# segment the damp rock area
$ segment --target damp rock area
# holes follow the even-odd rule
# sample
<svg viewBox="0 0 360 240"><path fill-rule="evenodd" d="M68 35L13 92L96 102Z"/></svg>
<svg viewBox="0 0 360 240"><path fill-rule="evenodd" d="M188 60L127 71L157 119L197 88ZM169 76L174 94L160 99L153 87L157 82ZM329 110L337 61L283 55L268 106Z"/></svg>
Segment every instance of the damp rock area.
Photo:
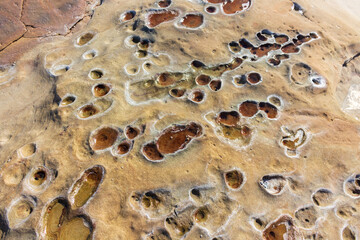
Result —
<svg viewBox="0 0 360 240"><path fill-rule="evenodd" d="M0 1L0 239L82 240L99 239L159 240L360 240L360 22L358 0L309 1L257 0L64 0L43 2L39 0Z"/></svg>

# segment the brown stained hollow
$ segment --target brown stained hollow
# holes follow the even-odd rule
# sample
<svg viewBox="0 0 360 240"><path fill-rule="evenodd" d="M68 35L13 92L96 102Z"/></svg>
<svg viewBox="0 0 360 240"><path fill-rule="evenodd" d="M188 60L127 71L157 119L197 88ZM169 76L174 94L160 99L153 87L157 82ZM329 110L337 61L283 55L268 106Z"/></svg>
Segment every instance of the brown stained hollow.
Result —
<svg viewBox="0 0 360 240"><path fill-rule="evenodd" d="M316 39L319 38L317 34L315 33L310 33L309 35L312 39Z"/></svg>
<svg viewBox="0 0 360 240"><path fill-rule="evenodd" d="M198 75L195 79L195 82L199 85L206 85L210 83L211 79L211 77L207 75L203 74L200 74L202 75Z"/></svg>
<svg viewBox="0 0 360 240"><path fill-rule="evenodd" d="M139 37L140 36L135 35L131 36L130 40L132 42L130 43L137 44L141 41L141 38Z"/></svg>
<svg viewBox="0 0 360 240"><path fill-rule="evenodd" d="M103 72L100 70L92 70L90 73L90 77L93 79L99 79L103 76Z"/></svg>
<svg viewBox="0 0 360 240"><path fill-rule="evenodd" d="M146 50L139 50L135 52L135 56L138 58L143 58L147 57L148 53Z"/></svg>
<svg viewBox="0 0 360 240"><path fill-rule="evenodd" d="M118 136L119 132L115 128L109 127L101 127L103 128L99 129L94 133L90 135L89 141L90 147L94 150L102 150L111 147L115 142Z"/></svg>
<svg viewBox="0 0 360 240"><path fill-rule="evenodd" d="M80 46L82 46L89 42L94 36L94 34L92 33L87 33L81 36L77 39L77 44Z"/></svg>
<svg viewBox="0 0 360 240"><path fill-rule="evenodd" d="M287 54L277 54L276 56L275 54L275 59L281 60L285 60L290 58L291 57Z"/></svg>
<svg viewBox="0 0 360 240"><path fill-rule="evenodd" d="M182 74L176 73L171 73L165 72L160 74L159 74L156 79L158 84L161 86L170 86L172 85L182 77Z"/></svg>
<svg viewBox="0 0 360 240"><path fill-rule="evenodd" d="M247 77L247 79L248 83L253 84L257 84L262 81L262 78L260 74L255 72L251 73L249 73Z"/></svg>
<svg viewBox="0 0 360 240"><path fill-rule="evenodd" d="M251 132L251 130L248 126L244 126L244 124L241 128L241 132L242 136L246 136L244 137L250 136Z"/></svg>
<svg viewBox="0 0 360 240"><path fill-rule="evenodd" d="M272 43L266 43L264 44L263 44L258 47L252 47L254 48L250 49L250 52L258 57L260 57L267 56L269 52L280 49L281 45L280 44Z"/></svg>
<svg viewBox="0 0 360 240"><path fill-rule="evenodd" d="M247 83L247 80L245 75L240 75L242 76L235 76L233 79L234 83L239 86L241 86Z"/></svg>
<svg viewBox="0 0 360 240"><path fill-rule="evenodd" d="M294 43L290 43L288 44L284 45L286 46L281 47L282 52L287 53L296 53L300 52L300 48L298 48Z"/></svg>
<svg viewBox="0 0 360 240"><path fill-rule="evenodd" d="M269 60L268 58L268 63L269 63L274 66L277 66L281 64L281 60L272 58L270 58Z"/></svg>
<svg viewBox="0 0 360 240"><path fill-rule="evenodd" d="M46 171L39 169L41 170L36 171L33 176L33 179L31 181L33 184L38 186L42 184L46 181L47 177L47 175Z"/></svg>
<svg viewBox="0 0 360 240"><path fill-rule="evenodd" d="M258 103L255 101L254 101L249 100L242 102L239 107L239 112L240 112L242 116L249 117L251 117L255 115L258 111Z"/></svg>
<svg viewBox="0 0 360 240"><path fill-rule="evenodd" d="M70 205L67 199L60 197L57 198L53 199L46 207L45 205L45 210L43 213L41 221L41 226L42 234L43 232L46 237L52 238L52 237L56 239L59 232L59 228L61 227L69 212L70 206Z"/></svg>
<svg viewBox="0 0 360 240"><path fill-rule="evenodd" d="M200 222L204 222L208 219L209 211L206 207L201 207L195 211L194 214L194 218L195 222L202 223Z"/></svg>
<svg viewBox="0 0 360 240"><path fill-rule="evenodd" d="M286 233L287 237L286 239L293 240L298 239L296 235L296 230L293 221L290 216L284 215L283 215L276 221L268 225L268 226L263 232L263 239L266 240L285 240L284 236Z"/></svg>
<svg viewBox="0 0 360 240"><path fill-rule="evenodd" d="M261 41L267 41L268 39L268 38L264 36L264 35L259 32L256 34L256 37Z"/></svg>
<svg viewBox="0 0 360 240"><path fill-rule="evenodd" d="M224 173L224 177L226 185L230 188L233 189L238 189L242 184L244 180L243 174L237 170L234 170Z"/></svg>
<svg viewBox="0 0 360 240"><path fill-rule="evenodd" d="M162 8L166 8L170 6L172 2L171 0L162 0L158 2L158 6Z"/></svg>
<svg viewBox="0 0 360 240"><path fill-rule="evenodd" d="M195 14L191 13L193 14L186 14L181 20L181 24L186 27L189 28L196 28L200 27L203 23L204 21L204 17L203 15L199 13Z"/></svg>
<svg viewBox="0 0 360 240"><path fill-rule="evenodd" d="M132 146L131 142L125 140L125 141L120 142L117 147L116 149L117 153L117 154L122 155L126 154L127 153L131 150L131 144Z"/></svg>
<svg viewBox="0 0 360 240"><path fill-rule="evenodd" d="M221 128L222 134L223 134L225 138L232 140L241 139L249 139L248 136L249 138L251 134L251 130L250 128L246 126L236 127L231 127L222 125Z"/></svg>
<svg viewBox="0 0 360 240"><path fill-rule="evenodd" d="M221 89L222 85L222 81L220 80L212 80L209 84L210 89L213 91L219 91Z"/></svg>
<svg viewBox="0 0 360 240"><path fill-rule="evenodd" d="M216 7L212 6L208 6L205 10L207 12L211 14L216 12L217 8L216 10Z"/></svg>
<svg viewBox="0 0 360 240"><path fill-rule="evenodd" d="M223 2L222 7L223 10L225 14L234 14L238 12L244 11L243 4L249 3L249 8L251 5L251 0L230 0L232 1L227 0Z"/></svg>
<svg viewBox="0 0 360 240"><path fill-rule="evenodd" d="M296 36L297 37L293 39L293 43L294 42L296 46L299 46L305 43L310 41L311 39L312 41L312 37L309 35L305 35L299 34Z"/></svg>
<svg viewBox="0 0 360 240"><path fill-rule="evenodd" d="M140 133L140 129L136 128L138 127L127 126L125 129L125 134L127 138L131 140L136 138Z"/></svg>
<svg viewBox="0 0 360 240"><path fill-rule="evenodd" d="M104 96L108 94L110 90L110 87L108 85L104 84L98 84L94 86L93 92L95 97L100 97Z"/></svg>
<svg viewBox="0 0 360 240"><path fill-rule="evenodd" d="M142 39L138 44L138 47L143 50L147 50L149 48L150 44L150 40L146 39Z"/></svg>
<svg viewBox="0 0 360 240"><path fill-rule="evenodd" d="M220 124L222 124L228 126L236 126L240 120L240 116L238 112L236 111L221 111L216 118L216 122Z"/></svg>
<svg viewBox="0 0 360 240"><path fill-rule="evenodd" d="M132 10L128 11L127 11L123 13L122 18L123 21L128 21L134 18L136 14L136 12Z"/></svg>
<svg viewBox="0 0 360 240"><path fill-rule="evenodd" d="M169 92L169 93L172 97L179 98L183 96L185 96L183 95L187 92L186 91L185 89L171 89Z"/></svg>
<svg viewBox="0 0 360 240"><path fill-rule="evenodd" d="M236 69L238 67L242 64L243 60L241 58L237 57L236 58L235 57L229 65L229 69L232 70Z"/></svg>
<svg viewBox="0 0 360 240"><path fill-rule="evenodd" d="M71 189L69 193L69 198L71 205L73 209L76 209L83 206L94 194L99 186L104 176L104 169L101 165L96 165L91 168L84 171L84 172L81 176L74 184Z"/></svg>
<svg viewBox="0 0 360 240"><path fill-rule="evenodd" d="M194 90L196 91L193 91L189 97L191 98L189 99L196 103L199 103L203 101L205 97L205 93L203 91L199 90Z"/></svg>
<svg viewBox="0 0 360 240"><path fill-rule="evenodd" d="M278 113L278 108L277 110L276 106L272 105L271 103L265 102L260 102L259 105L259 109L263 111L267 114L267 117L271 119L276 118Z"/></svg>
<svg viewBox="0 0 360 240"><path fill-rule="evenodd" d="M162 23L167 22L173 20L177 17L178 17L179 13L177 10L173 10L161 9L163 10L158 10L150 12L148 16L147 15L147 19L149 27L155 27Z"/></svg>
<svg viewBox="0 0 360 240"><path fill-rule="evenodd" d="M153 142L145 144L142 148L142 153L148 160L153 161L159 161L163 159L164 157L159 151L156 144Z"/></svg>
<svg viewBox="0 0 360 240"><path fill-rule="evenodd" d="M190 122L187 126L187 128L189 136L194 137L200 137L202 134L202 126L199 124L194 122Z"/></svg>
<svg viewBox="0 0 360 240"><path fill-rule="evenodd" d="M231 51L235 53L240 52L241 50L241 48L238 42L234 41L233 41L228 44Z"/></svg>
<svg viewBox="0 0 360 240"><path fill-rule="evenodd" d="M66 106L72 104L76 99L76 97L74 96L66 96L66 97L62 99L61 104L62 106Z"/></svg>
<svg viewBox="0 0 360 240"><path fill-rule="evenodd" d="M182 149L184 149L191 140L201 135L202 128L199 124L195 123L190 123L186 125L175 125L165 129L159 137L156 144L158 151L162 154L169 154L174 153Z"/></svg>
<svg viewBox="0 0 360 240"><path fill-rule="evenodd" d="M193 60L190 64L194 69L200 69L206 66L205 65L205 64L197 60Z"/></svg>
<svg viewBox="0 0 360 240"><path fill-rule="evenodd" d="M100 111L94 106L95 105L90 104L86 105L80 108L78 112L78 116L81 118L87 118L92 116L98 113Z"/></svg>
<svg viewBox="0 0 360 240"><path fill-rule="evenodd" d="M242 45L240 46L246 49L253 49L254 47L254 45L247 40L248 39L243 38L239 40L239 44Z"/></svg>
<svg viewBox="0 0 360 240"><path fill-rule="evenodd" d="M289 37L287 35L283 34L278 34L280 35L276 35L274 36L276 43L281 44L282 44L286 43L289 39Z"/></svg>

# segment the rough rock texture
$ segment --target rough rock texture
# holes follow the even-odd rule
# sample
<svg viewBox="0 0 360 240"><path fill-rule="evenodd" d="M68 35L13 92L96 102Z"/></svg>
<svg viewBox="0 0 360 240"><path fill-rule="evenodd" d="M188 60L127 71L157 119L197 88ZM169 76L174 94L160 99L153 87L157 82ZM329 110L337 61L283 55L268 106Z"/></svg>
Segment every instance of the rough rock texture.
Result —
<svg viewBox="0 0 360 240"><path fill-rule="evenodd" d="M0 3L0 63L2 64L15 62L22 54L35 45L40 39L47 38L52 36L65 35L69 34L74 27L80 22L92 14L92 9L98 4L100 0L93 0L89 1L83 0L59 0L55 1L47 0L5 0ZM12 45L20 41L16 47ZM27 40L30 39L30 44ZM6 52L6 48L9 48Z"/></svg>
<svg viewBox="0 0 360 240"><path fill-rule="evenodd" d="M160 1L150 0L132 1L106 0L90 14L93 5L86 1L25 1L1 1L0 60L5 64L0 66L0 236L6 239L36 239L40 237L53 237L57 239L220 239L224 240L257 239L350 239L359 238L360 224L360 57L359 0L308 1L260 0L245 1L209 0L170 1L167 8L160 8ZM179 13L158 24L149 23L149 14L169 10ZM180 23L187 14L202 16L203 22L198 28L188 28ZM72 208L75 195L81 204ZM123 18L124 13L132 12L133 18ZM112 130L105 134L97 134L103 128ZM201 74L211 78L200 81ZM80 20L87 16L88 22Z"/></svg>

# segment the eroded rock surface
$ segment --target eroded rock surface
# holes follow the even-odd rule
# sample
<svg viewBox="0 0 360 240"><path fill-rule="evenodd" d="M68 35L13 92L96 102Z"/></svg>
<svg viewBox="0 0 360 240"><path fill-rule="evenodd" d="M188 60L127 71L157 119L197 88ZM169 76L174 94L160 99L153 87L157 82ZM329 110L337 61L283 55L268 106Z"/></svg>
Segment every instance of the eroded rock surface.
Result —
<svg viewBox="0 0 360 240"><path fill-rule="evenodd" d="M208 0L204 1L156 0L130 1L111 0L101 1L66 0L57 1L15 0L0 3L0 224L0 239L143 239L226 240L249 239L279 240L316 239L358 239L360 230L360 158L360 89L359 66L360 6L357 0L310 1L254 0Z"/></svg>

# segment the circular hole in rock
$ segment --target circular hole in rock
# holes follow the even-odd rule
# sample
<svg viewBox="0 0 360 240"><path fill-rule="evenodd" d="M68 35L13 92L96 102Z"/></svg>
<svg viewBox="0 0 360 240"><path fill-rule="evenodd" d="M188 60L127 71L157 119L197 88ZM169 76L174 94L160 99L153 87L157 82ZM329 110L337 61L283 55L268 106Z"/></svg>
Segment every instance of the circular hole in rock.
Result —
<svg viewBox="0 0 360 240"><path fill-rule="evenodd" d="M136 12L132 10L128 11L127 11L122 14L120 18L122 21L128 21L134 18L136 14Z"/></svg>
<svg viewBox="0 0 360 240"><path fill-rule="evenodd" d="M90 78L94 80L95 80L99 79L103 77L103 72L101 70L95 69L97 70L91 70L89 74Z"/></svg>
<svg viewBox="0 0 360 240"><path fill-rule="evenodd" d="M220 90L222 86L222 81L220 80L212 80L209 84L209 88L213 91L215 92Z"/></svg>
<svg viewBox="0 0 360 240"><path fill-rule="evenodd" d="M97 108L93 105L91 104L87 104L89 105L86 105L80 108L78 112L78 116L81 118L88 118L98 113L99 112L98 108Z"/></svg>
<svg viewBox="0 0 360 240"><path fill-rule="evenodd" d="M96 84L93 88L93 93L95 97L102 97L106 95L110 92L111 88L109 85L101 83L102 84Z"/></svg>
<svg viewBox="0 0 360 240"><path fill-rule="evenodd" d="M94 34L92 33L86 33L84 34L78 38L76 42L78 44L76 45L82 46L86 44L92 40L94 36Z"/></svg>
<svg viewBox="0 0 360 240"><path fill-rule="evenodd" d="M256 101L248 100L243 102L242 102L239 107L239 112L240 112L242 116L249 117L251 117L255 115L258 111L258 103Z"/></svg>
<svg viewBox="0 0 360 240"><path fill-rule="evenodd" d="M193 90L189 96L189 100L191 100L193 102L198 103L202 103L204 101L205 97L205 93L201 90L194 90L194 92Z"/></svg>
<svg viewBox="0 0 360 240"><path fill-rule="evenodd" d="M198 75L195 79L195 82L199 85L206 85L210 83L211 79L211 77L207 75L203 74L200 74L202 75Z"/></svg>
<svg viewBox="0 0 360 240"><path fill-rule="evenodd" d="M91 134L89 138L89 144L92 149L96 151L97 150L103 150L112 146L115 142L117 138L119 133L118 130L112 127L102 127Z"/></svg>
<svg viewBox="0 0 360 240"><path fill-rule="evenodd" d="M262 78L260 74L255 72L251 73L250 72L247 76L247 81L250 83L248 84L254 85L259 84L262 80Z"/></svg>

